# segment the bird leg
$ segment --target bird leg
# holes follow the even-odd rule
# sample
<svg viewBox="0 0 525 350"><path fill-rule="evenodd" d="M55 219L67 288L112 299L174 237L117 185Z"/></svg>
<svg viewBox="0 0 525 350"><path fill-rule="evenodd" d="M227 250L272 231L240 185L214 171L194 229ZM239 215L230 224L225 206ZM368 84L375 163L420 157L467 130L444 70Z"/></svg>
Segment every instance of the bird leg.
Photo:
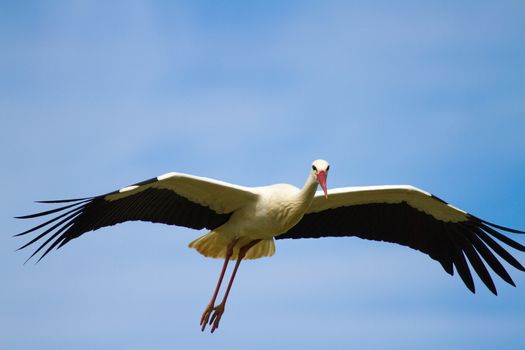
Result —
<svg viewBox="0 0 525 350"><path fill-rule="evenodd" d="M260 239L252 241L251 242L239 248L238 258L235 265L228 285L222 301L221 303L213 308L213 314L208 324L212 325L211 334L219 327L219 323L224 312L226 302L231 288L238 268L242 259L243 259L246 254L248 250L261 241Z"/></svg>
<svg viewBox="0 0 525 350"><path fill-rule="evenodd" d="M238 239L233 241L227 246L225 260L221 272L219 279L212 297L210 302L203 313L201 319L200 324L203 332L209 320L211 313L214 309L214 305L226 270L230 259L233 253L233 249L238 240Z"/></svg>

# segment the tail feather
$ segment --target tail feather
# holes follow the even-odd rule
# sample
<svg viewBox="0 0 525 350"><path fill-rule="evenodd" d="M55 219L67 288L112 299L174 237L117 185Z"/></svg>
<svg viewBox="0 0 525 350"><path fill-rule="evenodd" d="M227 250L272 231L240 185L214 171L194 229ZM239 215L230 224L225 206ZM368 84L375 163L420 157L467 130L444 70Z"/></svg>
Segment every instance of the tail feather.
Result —
<svg viewBox="0 0 525 350"><path fill-rule="evenodd" d="M257 258L273 256L275 252L275 246L273 238L269 239L263 240L255 245L250 249L249 249L244 258L245 259L257 259Z"/></svg>
<svg viewBox="0 0 525 350"><path fill-rule="evenodd" d="M224 241L216 232L212 231L198 238L190 243L189 247L197 250L201 254L207 257L216 258L225 258L226 249L228 242Z"/></svg>
<svg viewBox="0 0 525 350"><path fill-rule="evenodd" d="M212 231L192 241L189 245L189 247L197 250L201 254L207 257L216 258L226 258L226 252L229 242L223 238L215 231ZM271 256L275 253L274 239L266 239L268 240L263 240L252 247L245 255L244 259L254 259ZM238 257L239 247L248 242L240 241L234 248L233 255L229 258L235 261Z"/></svg>

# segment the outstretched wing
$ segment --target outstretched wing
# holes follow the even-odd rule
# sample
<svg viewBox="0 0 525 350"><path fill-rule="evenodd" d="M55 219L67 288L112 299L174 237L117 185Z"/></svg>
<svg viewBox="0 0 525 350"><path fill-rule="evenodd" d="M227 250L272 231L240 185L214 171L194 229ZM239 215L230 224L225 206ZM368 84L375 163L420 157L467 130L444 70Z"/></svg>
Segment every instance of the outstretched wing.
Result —
<svg viewBox="0 0 525 350"><path fill-rule="evenodd" d="M127 221L138 220L182 226L197 229L214 229L227 221L233 212L247 202L255 199L256 195L249 188L235 185L207 178L178 173L169 173L121 189L104 195L94 197L68 200L40 201L40 203L69 203L64 206L35 214L17 217L22 220L55 214L60 214L47 221L15 236L27 235L40 229L45 230L18 249L22 249L40 240L46 239L36 250L28 260L39 252L46 248L39 261L55 247L59 248L71 240L87 232Z"/></svg>
<svg viewBox="0 0 525 350"><path fill-rule="evenodd" d="M396 243L421 251L440 263L448 274L453 275L455 268L468 288L475 293L475 288L471 273L467 263L467 259L486 286L496 295L496 288L485 263L508 284L515 285L508 273L496 256L498 256L519 270L525 271L524 267L504 248L494 238L515 249L525 252L524 246L502 234L498 230L516 233L524 232L489 223L452 206L431 194L411 186L376 186L374 187L355 187L336 189L330 192L327 200L320 191L316 194L308 211L297 225L275 239L333 237L354 236L366 239Z"/></svg>

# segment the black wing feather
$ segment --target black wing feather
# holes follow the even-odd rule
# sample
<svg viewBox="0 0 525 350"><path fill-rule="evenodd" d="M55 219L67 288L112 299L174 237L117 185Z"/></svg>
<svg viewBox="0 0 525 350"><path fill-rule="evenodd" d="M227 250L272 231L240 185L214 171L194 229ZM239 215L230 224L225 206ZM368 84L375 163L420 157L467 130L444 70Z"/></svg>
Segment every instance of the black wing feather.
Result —
<svg viewBox="0 0 525 350"><path fill-rule="evenodd" d="M464 235L468 238L470 242L485 261L491 268L495 272L505 281L515 287L515 283L499 261L483 242L482 242L478 236L471 231L466 230L461 225L461 229Z"/></svg>
<svg viewBox="0 0 525 350"><path fill-rule="evenodd" d="M520 251L525 251L525 247L497 230L523 234L525 232L493 224L467 214L467 220L462 222L447 222L441 221L411 206L405 202L400 203L375 203L347 206L306 214L299 223L287 232L276 237L276 239L356 236L364 239L397 243L421 251L440 263L446 272L453 275L455 269L467 287L474 293L475 288L467 259L486 286L496 295L497 290L485 263L508 284L515 285L508 273L496 256L500 257L517 269L525 271L522 265L499 243L495 241L492 237L504 244Z"/></svg>
<svg viewBox="0 0 525 350"><path fill-rule="evenodd" d="M75 208L67 211L58 216L55 217L43 223L25 231L14 235L14 237L17 237L28 234L41 228L48 225L49 224L56 221L65 216L71 213L81 209L82 208L77 207Z"/></svg>
<svg viewBox="0 0 525 350"><path fill-rule="evenodd" d="M105 199L106 195L86 199L41 201L45 203L74 203L58 208L34 214L17 217L21 219L28 219L66 211L47 221L17 235L18 236L30 233L54 223L56 223L19 248L23 249L48 236L47 240L42 243L29 259L34 256L56 238L38 260L39 261L55 247L59 248L73 239L87 232L96 230L106 226L110 226L127 221L146 221L187 227L195 229L213 229L225 223L232 213L219 214L207 207L193 202L168 189L149 188L137 193L115 200L109 201Z"/></svg>

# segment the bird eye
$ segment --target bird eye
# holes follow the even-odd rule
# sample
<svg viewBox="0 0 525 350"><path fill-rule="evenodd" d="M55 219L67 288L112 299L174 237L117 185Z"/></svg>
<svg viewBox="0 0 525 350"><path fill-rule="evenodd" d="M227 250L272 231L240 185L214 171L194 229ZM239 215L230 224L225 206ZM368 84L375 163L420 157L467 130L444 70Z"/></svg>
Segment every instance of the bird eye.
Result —
<svg viewBox="0 0 525 350"><path fill-rule="evenodd" d="M329 171L330 167L330 165L328 165L326 171Z"/></svg>
<svg viewBox="0 0 525 350"><path fill-rule="evenodd" d="M315 171L317 171L317 169L315 165L312 165L312 169Z"/></svg>

